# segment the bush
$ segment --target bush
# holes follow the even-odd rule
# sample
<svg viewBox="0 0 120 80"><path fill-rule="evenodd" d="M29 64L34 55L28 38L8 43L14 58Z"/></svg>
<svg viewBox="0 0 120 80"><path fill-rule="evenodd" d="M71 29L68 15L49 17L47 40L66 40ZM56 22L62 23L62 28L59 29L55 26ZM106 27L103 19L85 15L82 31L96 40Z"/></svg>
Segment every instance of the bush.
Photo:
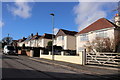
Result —
<svg viewBox="0 0 120 80"><path fill-rule="evenodd" d="M89 45L85 45L86 49L88 49L88 51L92 51L90 50L94 49L98 52L114 52L115 50L115 44L113 39L105 38L97 37L91 42L86 43Z"/></svg>
<svg viewBox="0 0 120 80"><path fill-rule="evenodd" d="M27 52L30 52L30 49L26 49Z"/></svg>
<svg viewBox="0 0 120 80"><path fill-rule="evenodd" d="M56 50L60 50L60 52L63 48L60 46L53 45L55 46L53 46L54 52ZM46 49L49 49L47 50L52 51L52 46L47 46Z"/></svg>
<svg viewBox="0 0 120 80"><path fill-rule="evenodd" d="M47 44L47 46L52 46L52 41L49 41Z"/></svg>

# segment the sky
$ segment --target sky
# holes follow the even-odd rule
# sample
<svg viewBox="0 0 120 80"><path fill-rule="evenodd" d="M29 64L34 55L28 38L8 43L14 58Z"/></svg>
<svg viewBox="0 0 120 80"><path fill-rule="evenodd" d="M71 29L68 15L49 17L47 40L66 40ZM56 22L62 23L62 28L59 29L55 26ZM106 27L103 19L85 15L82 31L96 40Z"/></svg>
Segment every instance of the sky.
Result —
<svg viewBox="0 0 120 80"><path fill-rule="evenodd" d="M115 2L3 2L2 5L2 19L0 22L0 28L2 28L2 37L6 37L8 34L9 33L12 38L13 36L13 39L20 39L23 37L28 37L31 33L36 34L38 31L39 35L43 35L45 33L52 33L52 17L50 14L50 13L54 13L55 14L54 18L55 18L54 22L55 20L54 30L56 34L59 29L64 29L74 31L79 31L83 29L92 23L99 19L104 17L105 18L111 21L113 21L113 19L117 11L112 11L117 8L117 3Z"/></svg>

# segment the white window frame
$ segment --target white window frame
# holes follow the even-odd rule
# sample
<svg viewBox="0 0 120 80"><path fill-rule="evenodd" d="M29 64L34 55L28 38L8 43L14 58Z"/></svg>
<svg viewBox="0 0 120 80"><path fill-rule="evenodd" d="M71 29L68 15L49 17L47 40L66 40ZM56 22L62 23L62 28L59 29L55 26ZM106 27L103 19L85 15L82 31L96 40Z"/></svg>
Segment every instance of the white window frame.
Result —
<svg viewBox="0 0 120 80"><path fill-rule="evenodd" d="M80 35L80 41L89 41L89 37L88 34L84 34Z"/></svg>
<svg viewBox="0 0 120 80"><path fill-rule="evenodd" d="M98 31L100 32L96 32L96 37L99 37L104 38L108 37L107 31Z"/></svg>

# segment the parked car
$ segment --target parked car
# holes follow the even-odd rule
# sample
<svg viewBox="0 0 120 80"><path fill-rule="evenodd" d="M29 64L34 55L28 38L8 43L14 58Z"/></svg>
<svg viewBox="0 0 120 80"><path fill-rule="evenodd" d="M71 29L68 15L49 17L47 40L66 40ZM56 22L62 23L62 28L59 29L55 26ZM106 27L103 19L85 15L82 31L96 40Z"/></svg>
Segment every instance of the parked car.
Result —
<svg viewBox="0 0 120 80"><path fill-rule="evenodd" d="M5 45L4 48L3 53L6 54L10 54L8 55L13 54L17 54L15 50L14 46L9 45Z"/></svg>

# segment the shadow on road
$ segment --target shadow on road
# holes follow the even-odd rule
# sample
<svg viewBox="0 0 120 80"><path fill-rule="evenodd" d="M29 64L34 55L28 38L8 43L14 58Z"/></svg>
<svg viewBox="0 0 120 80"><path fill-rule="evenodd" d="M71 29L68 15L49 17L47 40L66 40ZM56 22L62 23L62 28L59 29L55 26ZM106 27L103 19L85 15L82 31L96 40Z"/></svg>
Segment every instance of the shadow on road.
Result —
<svg viewBox="0 0 120 80"><path fill-rule="evenodd" d="M71 73L67 73L63 72L65 73L53 72L40 71L34 70L29 70L21 69L7 68L3 68L2 71L2 80L91 80L89 79L93 80L97 80L95 79L100 80L116 80L120 79L118 75L120 74L101 75L93 75L83 74Z"/></svg>
<svg viewBox="0 0 120 80"><path fill-rule="evenodd" d="M2 60L3 58L6 59L20 59L16 57L18 55L9 55L7 58L7 55L5 55L1 56ZM9 57L10 56L12 57Z"/></svg>

